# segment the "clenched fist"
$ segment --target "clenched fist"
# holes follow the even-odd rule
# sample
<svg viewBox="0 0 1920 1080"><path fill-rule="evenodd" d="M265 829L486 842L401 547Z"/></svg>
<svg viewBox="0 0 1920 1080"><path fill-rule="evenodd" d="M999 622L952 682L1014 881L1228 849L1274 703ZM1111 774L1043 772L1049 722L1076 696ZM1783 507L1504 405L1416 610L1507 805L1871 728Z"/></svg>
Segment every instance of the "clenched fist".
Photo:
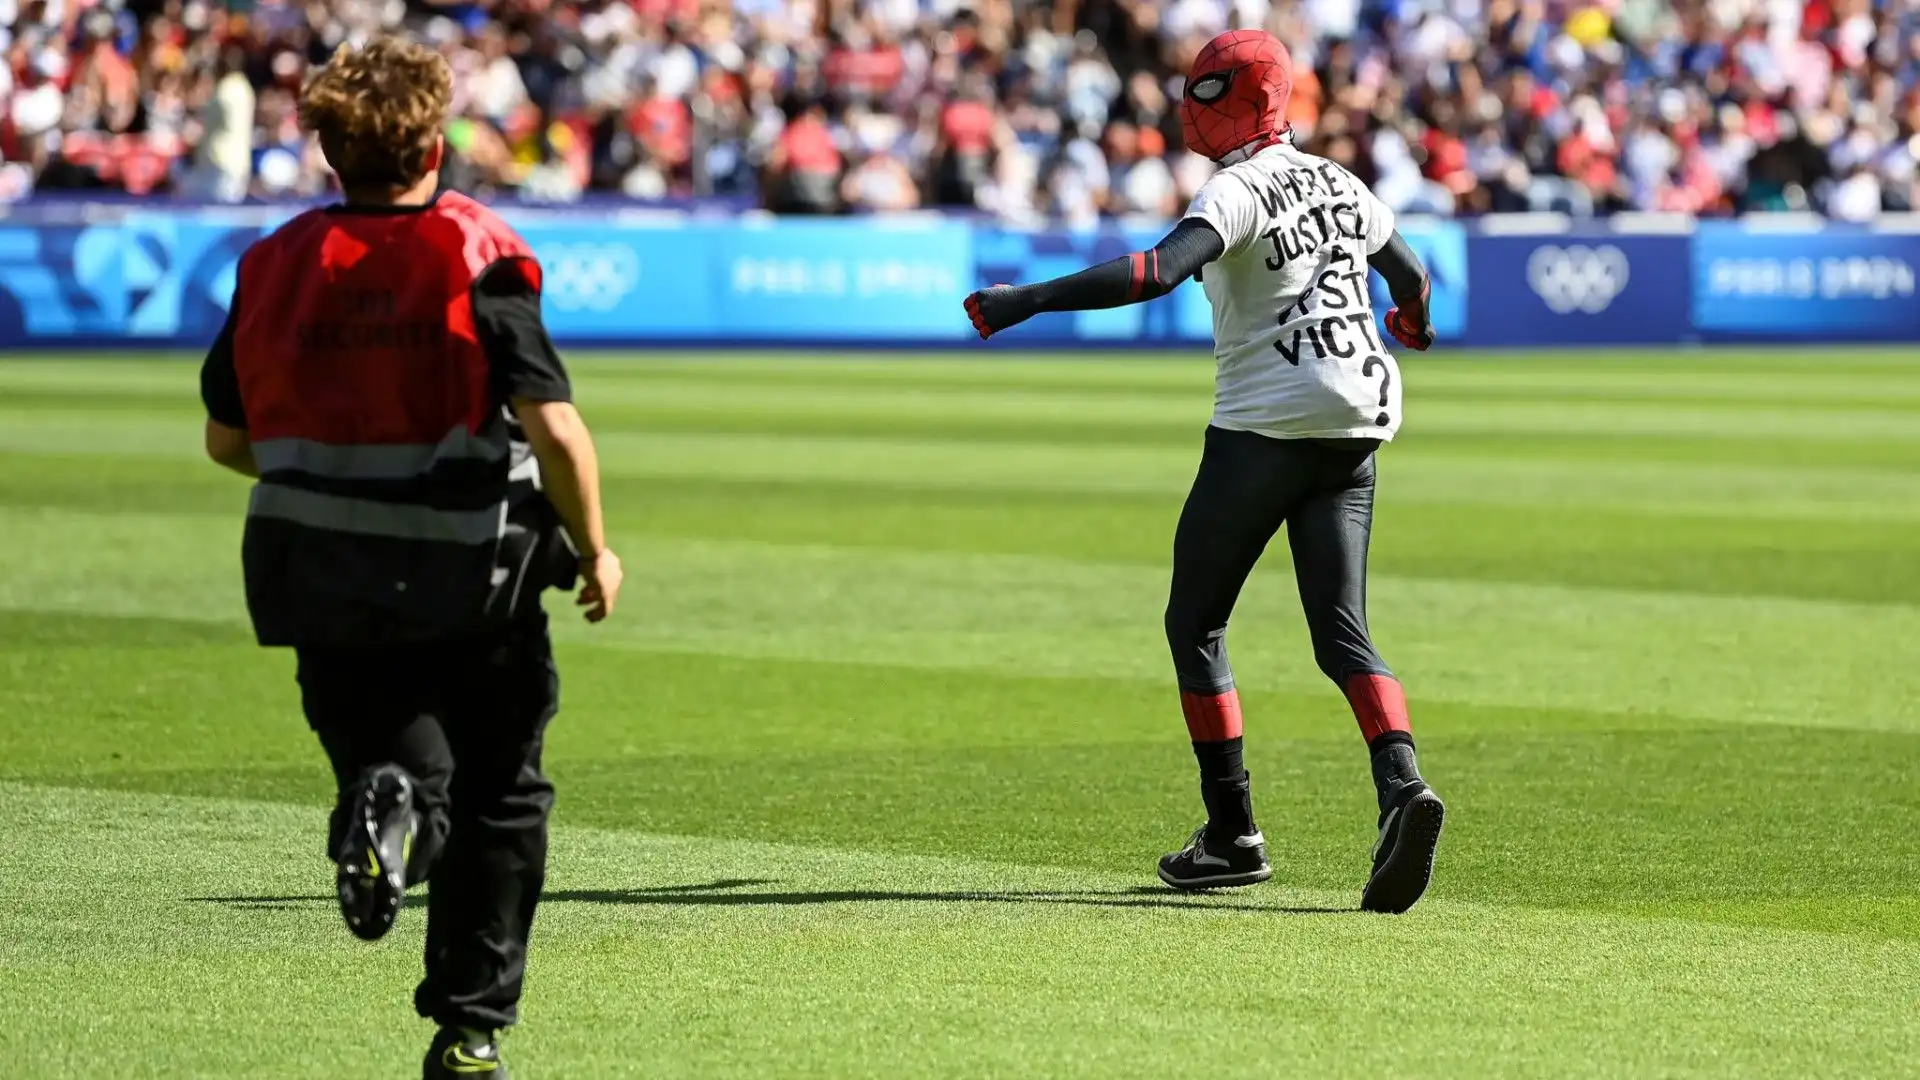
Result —
<svg viewBox="0 0 1920 1080"><path fill-rule="evenodd" d="M1417 351L1425 351L1434 344L1436 336L1431 320L1428 302L1430 294L1430 282L1423 281L1420 295L1416 303L1404 307L1396 307L1388 311L1384 320L1385 328L1400 344Z"/></svg>
<svg viewBox="0 0 1920 1080"><path fill-rule="evenodd" d="M983 340L989 338L995 333L1019 324L1035 314L1024 287L998 284L987 289L976 291L965 300L965 308L973 326Z"/></svg>

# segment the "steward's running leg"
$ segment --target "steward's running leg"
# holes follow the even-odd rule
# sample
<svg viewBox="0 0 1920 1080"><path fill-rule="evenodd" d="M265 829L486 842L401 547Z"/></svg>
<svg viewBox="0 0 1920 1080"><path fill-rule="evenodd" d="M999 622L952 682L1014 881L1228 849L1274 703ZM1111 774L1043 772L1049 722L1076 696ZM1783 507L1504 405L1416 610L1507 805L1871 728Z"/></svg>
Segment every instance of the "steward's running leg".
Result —
<svg viewBox="0 0 1920 1080"><path fill-rule="evenodd" d="M416 1011L441 1025L424 1068L428 1078L476 1073L505 1076L498 1049L498 1031L515 1023L524 979L530 931L545 879L548 822L555 795L541 764L545 728L557 712L559 684L545 617L540 613L486 639L452 651L438 676L447 709L444 724L456 763L451 788L452 829L435 873L429 900L425 978L415 993Z"/></svg>
<svg viewBox="0 0 1920 1080"><path fill-rule="evenodd" d="M1313 474L1300 443L1209 426L1201 463L1175 532L1173 577L1164 623L1177 674L1183 711L1198 764L1208 820L1183 850L1163 856L1158 870L1163 881L1177 888L1214 888L1254 884L1272 875L1263 840L1253 821L1248 776L1244 767L1242 714L1225 643L1227 622L1245 580L1293 506L1310 491Z"/></svg>
<svg viewBox="0 0 1920 1080"><path fill-rule="evenodd" d="M336 862L336 887L343 917L352 933L371 941L386 935L398 915L406 888L426 879L450 829L447 808L452 758L426 686L423 653L415 649L297 649L297 672L304 712L327 753L336 777L337 797L329 828L328 853Z"/></svg>
<svg viewBox="0 0 1920 1080"><path fill-rule="evenodd" d="M1369 748L1380 811L1372 871L1361 902L1365 910L1401 913L1411 907L1427 889L1446 807L1418 774L1404 691L1371 643L1366 616L1367 556L1375 488L1375 446L1372 440L1324 442L1326 484L1289 516L1288 531L1298 587L1319 668L1344 691Z"/></svg>

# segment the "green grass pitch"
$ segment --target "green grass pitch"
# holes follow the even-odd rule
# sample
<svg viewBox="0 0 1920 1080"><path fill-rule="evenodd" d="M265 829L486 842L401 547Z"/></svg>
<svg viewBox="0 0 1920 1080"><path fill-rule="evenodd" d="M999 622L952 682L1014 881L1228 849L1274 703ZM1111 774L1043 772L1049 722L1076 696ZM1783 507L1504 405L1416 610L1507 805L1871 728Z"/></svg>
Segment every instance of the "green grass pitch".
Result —
<svg viewBox="0 0 1920 1080"><path fill-rule="evenodd" d="M548 900L536 930L524 1018L505 1046L521 1077L1902 1077L1920 1058L1920 353L1796 351L1412 357L1405 435L1383 455L1371 607L1381 649L1408 683L1425 769L1453 809L1433 892L1403 919L1355 913L1374 821L1364 753L1343 701L1311 666L1282 544L1252 580L1233 627L1258 813L1277 862L1274 882L1238 893L1183 898L1157 888L1151 864L1198 822L1200 807L1159 626L1171 532L1208 413L1210 366L1200 357L577 357L578 395L603 447L615 539L630 576L617 622L559 627L565 697L548 756L560 793ZM204 462L193 364L106 357L0 362L0 1058L9 1077L407 1077L430 1032L410 1012L423 912L375 947L350 940L334 912L321 836L328 772L298 713L288 656L252 647L240 598L236 548L246 484Z"/></svg>

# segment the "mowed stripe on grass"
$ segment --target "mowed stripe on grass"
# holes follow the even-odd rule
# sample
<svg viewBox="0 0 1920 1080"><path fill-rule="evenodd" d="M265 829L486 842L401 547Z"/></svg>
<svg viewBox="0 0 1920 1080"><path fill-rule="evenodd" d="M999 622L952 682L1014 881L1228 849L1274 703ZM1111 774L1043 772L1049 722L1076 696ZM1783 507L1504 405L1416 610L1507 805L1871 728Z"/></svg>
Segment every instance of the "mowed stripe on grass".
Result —
<svg viewBox="0 0 1920 1080"><path fill-rule="evenodd" d="M1891 1075L1920 1042L1895 990L1920 937L1915 845L1920 685L1909 651L1920 625L1920 363L1891 353L1412 359L1407 433L1384 457L1373 610L1383 650L1410 683L1426 766L1455 809L1433 902L1402 921L1274 909L1353 905L1373 818L1358 736L1306 651L1282 543L1249 587L1232 638L1250 709L1250 763L1283 886L1166 908L1149 888L1151 859L1198 816L1158 627L1168 541L1208 407L1204 360L582 359L579 397L601 437L631 593L616 625L561 629L567 704L548 757L562 790L555 902L543 924L527 1030L512 1042L530 1075L1149 1075L1216 1053L1221 1023L1258 1048L1224 1075L1368 1075L1411 1062L1436 1075ZM403 1016L413 947L354 952L323 901L200 904L187 898L325 894L314 823L328 777L298 718L288 662L247 643L235 564L244 485L198 461L199 418L190 364L63 361L0 364L0 519L17 553L0 571L0 710L0 779L0 801L28 837L3 871L13 948L0 980L0 1049L38 1048L27 1076L97 1075L116 1056L115 1023L156 1023L175 1075L302 1075L363 1065L368 1048L405 1067L421 1035ZM63 952L77 973L52 997L32 994ZM349 1047L329 1040L372 1013L384 1026Z"/></svg>
<svg viewBox="0 0 1920 1080"><path fill-rule="evenodd" d="M1472 705L1577 709L1641 727L1635 716L1920 732L1920 672L1903 660L1920 631L1920 609L1903 605L1382 576L1374 579L1370 604L1382 647L1426 699ZM710 655L1134 680L1160 706L1166 696L1166 661L1158 618L1167 588L1164 569L1033 556L944 554L644 536L624 546L632 618L592 630L565 623L557 631L566 641ZM228 515L137 515L0 508L0 527L21 541L22 573L0 581L0 609L206 620L244 626L244 604L232 563L207 553L237 551L239 525ZM1282 550L1273 565L1256 574L1235 615L1233 646L1243 688L1312 692L1326 686L1309 648ZM1072 715L1065 730L1115 733L1108 719ZM1165 718L1156 714L1130 735L1164 733Z"/></svg>
<svg viewBox="0 0 1920 1080"><path fill-rule="evenodd" d="M1348 893L1281 885L1218 897L1173 897L1129 875L574 827L560 831L530 976L525 1026L507 1042L525 1075L583 1077L1165 1076L1171 1063L1210 1057L1209 1075L1570 1075L1757 1076L1898 1075L1915 1043L1897 986L1920 960L1920 943L1631 916L1541 911L1435 899L1414 919L1358 915ZM324 823L318 808L0 785L0 809L24 839L0 852L1 1050L28 1076L79 1075L251 1077L406 1075L421 1040L399 1008L415 978L424 912L410 909L391 938L374 947L346 940L306 852ZM74 837L90 841L91 857L72 861Z"/></svg>

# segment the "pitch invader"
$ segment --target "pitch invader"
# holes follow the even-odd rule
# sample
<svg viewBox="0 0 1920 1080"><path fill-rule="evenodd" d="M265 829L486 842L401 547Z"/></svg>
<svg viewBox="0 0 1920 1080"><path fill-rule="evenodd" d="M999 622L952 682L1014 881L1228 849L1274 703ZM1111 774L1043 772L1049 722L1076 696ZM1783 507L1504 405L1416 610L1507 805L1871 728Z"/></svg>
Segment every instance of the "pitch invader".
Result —
<svg viewBox="0 0 1920 1080"><path fill-rule="evenodd" d="M1373 507L1376 451L1397 432L1402 417L1399 369L1375 325L1367 283L1368 268L1382 275L1396 304L1383 321L1389 334L1408 349L1425 350L1433 343L1426 270L1396 230L1392 212L1343 167L1294 148L1284 118L1292 83L1290 54L1279 40L1261 31L1239 30L1212 39L1193 64L1179 109L1187 145L1221 165L1175 228L1154 247L1047 283L984 289L966 299L967 312L983 339L1042 312L1107 308L1154 299L1197 274L1213 309L1217 399L1198 472L1177 526L1170 598L1164 619L1208 818L1184 848L1160 859L1160 878L1177 889L1204 889L1251 885L1272 876L1263 837L1255 825L1243 755L1242 711L1224 641L1228 619L1244 581L1283 523L1318 667L1343 690L1369 747L1379 806L1378 839L1361 905L1367 910L1404 913L1428 887L1446 809L1418 772L1404 692L1370 641L1365 609L1366 562Z"/></svg>

